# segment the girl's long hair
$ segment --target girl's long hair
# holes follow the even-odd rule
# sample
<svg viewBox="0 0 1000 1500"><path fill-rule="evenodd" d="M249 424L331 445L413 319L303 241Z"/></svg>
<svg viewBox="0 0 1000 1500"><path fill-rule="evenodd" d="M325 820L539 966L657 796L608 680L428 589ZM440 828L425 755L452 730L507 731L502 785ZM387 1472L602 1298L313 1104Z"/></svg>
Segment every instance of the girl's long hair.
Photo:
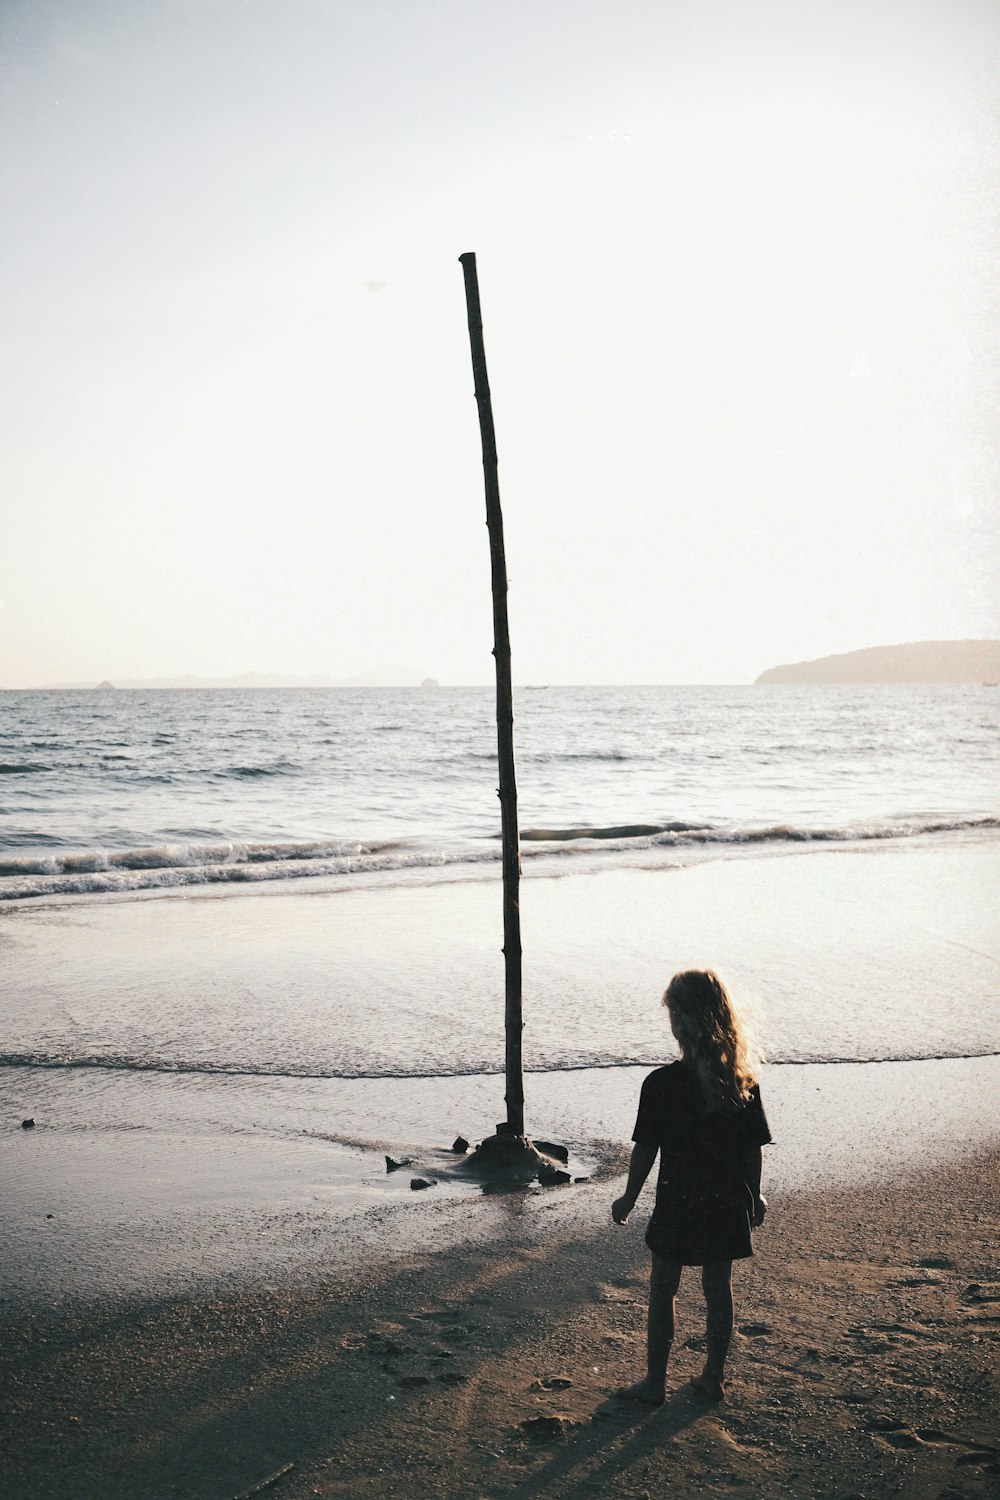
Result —
<svg viewBox="0 0 1000 1500"><path fill-rule="evenodd" d="M741 1017L724 984L714 971L689 970L675 974L664 995L663 1003L668 1010L674 1032L685 1059L696 1071L701 1087L707 1112L723 1112L738 1109L749 1097L756 1080L756 1070L762 1059L745 1017Z"/></svg>

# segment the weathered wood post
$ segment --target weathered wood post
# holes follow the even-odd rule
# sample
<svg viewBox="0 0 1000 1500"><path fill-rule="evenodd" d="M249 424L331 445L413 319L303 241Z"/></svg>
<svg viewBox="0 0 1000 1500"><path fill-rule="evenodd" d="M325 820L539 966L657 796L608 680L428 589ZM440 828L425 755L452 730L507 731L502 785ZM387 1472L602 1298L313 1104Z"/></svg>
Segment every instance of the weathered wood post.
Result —
<svg viewBox="0 0 1000 1500"><path fill-rule="evenodd" d="M513 731L511 664L507 603L507 580L495 434L485 354L475 253L467 252L459 257L464 274L473 372L482 446L486 510L491 555L500 807L501 815L505 980L506 1080L507 1130L510 1135L524 1136L522 965L519 902L520 864Z"/></svg>

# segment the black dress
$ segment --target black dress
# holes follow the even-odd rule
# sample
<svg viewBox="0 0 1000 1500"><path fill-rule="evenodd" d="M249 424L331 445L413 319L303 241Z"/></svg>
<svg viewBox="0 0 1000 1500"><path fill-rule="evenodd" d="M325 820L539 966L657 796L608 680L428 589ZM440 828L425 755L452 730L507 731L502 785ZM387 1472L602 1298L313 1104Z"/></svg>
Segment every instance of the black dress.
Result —
<svg viewBox="0 0 1000 1500"><path fill-rule="evenodd" d="M726 1111L706 1112L697 1074L681 1061L652 1072L643 1082L633 1141L659 1149L660 1159L654 1212L645 1236L648 1248L668 1259L690 1266L752 1256L751 1227L754 1199L747 1178L748 1153L772 1140L756 1084L744 1106Z"/></svg>

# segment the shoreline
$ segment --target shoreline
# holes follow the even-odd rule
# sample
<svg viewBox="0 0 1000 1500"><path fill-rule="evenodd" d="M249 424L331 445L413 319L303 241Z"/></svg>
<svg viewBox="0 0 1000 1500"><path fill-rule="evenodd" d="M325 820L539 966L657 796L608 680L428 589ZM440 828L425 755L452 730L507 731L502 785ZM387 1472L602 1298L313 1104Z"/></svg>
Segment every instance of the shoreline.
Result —
<svg viewBox="0 0 1000 1500"><path fill-rule="evenodd" d="M0 1230L3 1294L9 1309L147 1297L155 1291L191 1295L232 1282L288 1282L333 1261L346 1270L377 1256L388 1237L405 1254L461 1243L473 1218L484 1236L505 1233L505 1199L483 1199L479 1189L450 1175L457 1159L448 1149L459 1133L475 1145L504 1115L502 1075L453 1078L317 1080L68 1071L0 1068L0 1174L5 1204ZM1000 1089L1000 1057L909 1062L787 1065L762 1071L762 1090L775 1142L766 1152L766 1192L794 1193L815 1188L866 1190L888 1171L903 1178L931 1163L941 1166L1000 1147L995 1105ZM529 1135L563 1142L571 1152L573 1175L604 1179L625 1167L639 1089L647 1067L527 1075L526 1098ZM522 1218L567 1216L586 1225L595 1212L586 1184L557 1192L534 1190L516 1201ZM411 1170L387 1173L385 1155L413 1162ZM411 1191L414 1174L434 1181L432 1192Z"/></svg>
<svg viewBox="0 0 1000 1500"><path fill-rule="evenodd" d="M684 1273L667 1405L657 1412L613 1400L613 1390L636 1374L642 1357L647 1256L642 1243L643 1203L626 1231L609 1226L613 1182L554 1192L525 1212L525 1200L483 1200L478 1235L405 1249L386 1235L389 1252L348 1269L322 1263L284 1286L236 1282L225 1289L20 1313L2 1307L6 1491L20 1500L134 1500L226 1500L291 1464L272 1489L278 1500L387 1495L416 1500L662 1494L729 1495L975 1497L993 1494L1000 1468L996 1363L1000 1294L996 1256L999 1152L994 1151L848 1189L826 1182L812 1190L769 1188L771 1208L753 1259L736 1267L737 1324L726 1404L709 1408L685 1384L699 1367L703 1325L696 1273Z"/></svg>
<svg viewBox="0 0 1000 1500"><path fill-rule="evenodd" d="M483 1236L505 1233L506 1199L483 1198L480 1188L455 1176L451 1144L460 1133L475 1145L504 1116L502 1075L420 1079L323 1079L188 1076L13 1068L0 1070L0 1172L6 1209L0 1224L3 1293L8 1308L75 1305L111 1297L133 1301L155 1293L195 1295L231 1282L286 1283L333 1262L345 1269L366 1263L390 1240L405 1254L458 1245L474 1220ZM1000 1147L994 1102L1000 1093L1000 1057L905 1062L785 1065L762 1071L762 1090L775 1142L766 1154L766 1191L867 1190L888 1172L904 1178L932 1163L940 1167ZM639 1089L648 1067L528 1074L526 1096L529 1134L568 1146L573 1175L603 1180L625 1168ZM586 1184L555 1192L534 1190L516 1200L519 1215L589 1222L597 1212ZM385 1155L412 1163L404 1172L386 1172ZM432 1180L433 1191L412 1192L412 1176Z"/></svg>

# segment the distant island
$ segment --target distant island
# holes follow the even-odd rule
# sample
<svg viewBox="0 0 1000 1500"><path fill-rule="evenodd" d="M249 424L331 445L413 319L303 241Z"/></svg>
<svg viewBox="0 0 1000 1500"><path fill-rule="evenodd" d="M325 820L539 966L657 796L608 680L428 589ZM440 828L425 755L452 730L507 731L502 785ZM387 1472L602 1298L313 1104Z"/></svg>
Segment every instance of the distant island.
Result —
<svg viewBox="0 0 1000 1500"><path fill-rule="evenodd" d="M964 640L960 641L926 641L876 647L770 668L757 677L755 684L823 683L864 684L995 684L1000 682L1000 640Z"/></svg>

